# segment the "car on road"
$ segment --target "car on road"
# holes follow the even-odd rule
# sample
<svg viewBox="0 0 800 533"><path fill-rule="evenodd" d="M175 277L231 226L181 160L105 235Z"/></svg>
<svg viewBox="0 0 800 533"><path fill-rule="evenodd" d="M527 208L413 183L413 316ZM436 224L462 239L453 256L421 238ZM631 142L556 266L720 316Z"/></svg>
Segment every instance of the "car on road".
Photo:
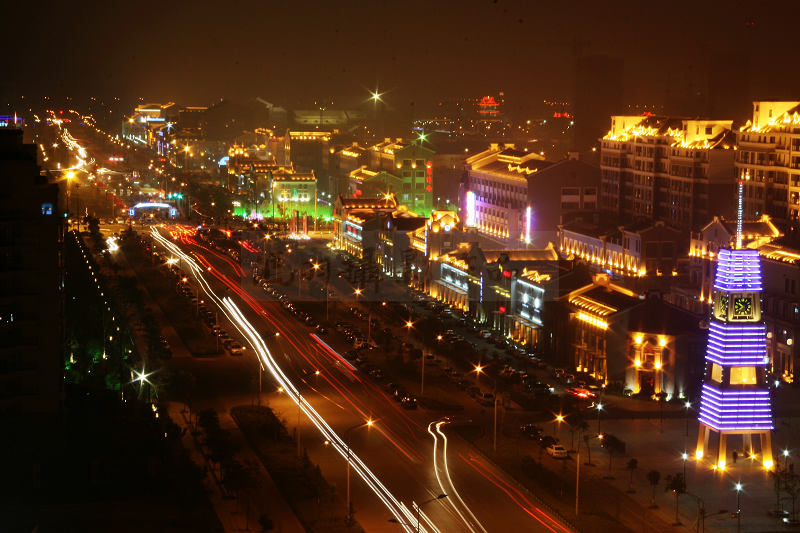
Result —
<svg viewBox="0 0 800 533"><path fill-rule="evenodd" d="M417 408L418 403L416 399L412 396L409 395L402 398L401 402L401 406L406 409L413 410Z"/></svg>
<svg viewBox="0 0 800 533"><path fill-rule="evenodd" d="M232 356L239 356L243 355L243 348L241 344L237 341L232 341L228 347L229 351Z"/></svg>
<svg viewBox="0 0 800 533"><path fill-rule="evenodd" d="M588 400L596 397L597 395L593 392L587 389L580 388L576 387L565 389L565 392L579 399L583 399Z"/></svg>
<svg viewBox="0 0 800 533"><path fill-rule="evenodd" d="M547 446L546 450L549 455L554 458L565 459L568 457L567 449L558 443Z"/></svg>

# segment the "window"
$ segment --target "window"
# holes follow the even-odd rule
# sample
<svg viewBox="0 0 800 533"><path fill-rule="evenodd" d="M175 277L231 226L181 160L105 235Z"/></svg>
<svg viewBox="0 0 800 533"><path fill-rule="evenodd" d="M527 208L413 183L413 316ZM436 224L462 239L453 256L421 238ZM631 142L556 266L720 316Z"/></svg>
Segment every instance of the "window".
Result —
<svg viewBox="0 0 800 533"><path fill-rule="evenodd" d="M712 133L712 127L708 126L705 129L705 134L707 135L711 135Z"/></svg>
<svg viewBox="0 0 800 533"><path fill-rule="evenodd" d="M736 366L731 368L730 373L730 385L743 384L756 384L756 370L754 366Z"/></svg>
<svg viewBox="0 0 800 533"><path fill-rule="evenodd" d="M718 364L714 363L712 364L711 377L712 381L716 382L721 383L722 379L722 367Z"/></svg>
<svg viewBox="0 0 800 533"><path fill-rule="evenodd" d="M44 203L41 205L41 209L42 215L52 215L53 213L53 205L50 203Z"/></svg>

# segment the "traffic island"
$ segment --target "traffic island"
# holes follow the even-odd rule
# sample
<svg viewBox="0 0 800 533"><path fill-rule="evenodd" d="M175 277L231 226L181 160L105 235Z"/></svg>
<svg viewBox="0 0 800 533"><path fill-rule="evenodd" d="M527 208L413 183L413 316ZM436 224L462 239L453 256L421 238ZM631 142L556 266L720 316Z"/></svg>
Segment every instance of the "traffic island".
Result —
<svg viewBox="0 0 800 533"><path fill-rule="evenodd" d="M243 434L249 445L256 453L264 466L274 480L282 495L308 532L331 533L364 533L358 522L348 520L342 510L346 507L341 497L326 481L317 465L312 464L305 453L298 457L298 450L296 442L290 435L281 421L267 406L239 406L231 409L231 415Z"/></svg>

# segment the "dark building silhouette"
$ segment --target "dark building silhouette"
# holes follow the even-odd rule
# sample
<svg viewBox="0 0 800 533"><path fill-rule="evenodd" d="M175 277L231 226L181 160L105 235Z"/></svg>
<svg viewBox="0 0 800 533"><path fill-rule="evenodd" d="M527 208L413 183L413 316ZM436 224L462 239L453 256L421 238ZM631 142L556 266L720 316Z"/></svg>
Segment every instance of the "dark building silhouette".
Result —
<svg viewBox="0 0 800 533"><path fill-rule="evenodd" d="M56 413L61 405L63 376L62 337L62 277L61 272L62 218L58 204L58 185L50 182L40 172L37 162L35 144L24 144L22 129L5 127L0 130L0 413Z"/></svg>
<svg viewBox="0 0 800 533"><path fill-rule="evenodd" d="M577 58L576 64L574 98L575 127L574 132L574 150L579 152L590 151L593 146L599 146L599 139L608 132L608 117L620 113L622 109L623 93L623 60L602 55L590 55Z"/></svg>

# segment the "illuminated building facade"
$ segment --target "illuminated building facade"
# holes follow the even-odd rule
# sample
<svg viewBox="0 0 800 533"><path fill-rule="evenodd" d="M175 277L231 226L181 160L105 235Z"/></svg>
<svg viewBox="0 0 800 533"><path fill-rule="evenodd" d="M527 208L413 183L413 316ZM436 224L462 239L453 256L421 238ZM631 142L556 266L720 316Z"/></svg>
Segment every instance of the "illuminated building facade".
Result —
<svg viewBox="0 0 800 533"><path fill-rule="evenodd" d="M467 158L465 180L462 187L462 210L466 211L466 225L474 229L483 236L503 245L524 239L528 201L528 180L529 176L550 165L540 155L519 150L510 145L491 144L488 150Z"/></svg>
<svg viewBox="0 0 800 533"><path fill-rule="evenodd" d="M738 132L736 163L737 178L744 181L744 217L755 219L766 213L778 223L783 224L800 219L800 101L758 101L753 103L753 118Z"/></svg>
<svg viewBox="0 0 800 533"><path fill-rule="evenodd" d="M562 258L570 258L583 261L597 271L604 271L627 278L642 278L646 276L677 276L678 259L685 253L685 235L678 230L668 227L662 222L649 223L645 222L618 227L610 226L603 227L578 221L572 223L558 226L558 250Z"/></svg>
<svg viewBox="0 0 800 533"><path fill-rule="evenodd" d="M428 294L446 304L467 314L480 323L523 345L536 346L544 323L544 304L551 296L551 288L558 279L557 254L552 247L541 249L483 249L475 242L462 242L454 249L431 260L432 282L429 286Z"/></svg>
<svg viewBox="0 0 800 533"><path fill-rule="evenodd" d="M771 374L777 379L787 382L795 382L795 372L800 370L798 363L800 353L797 344L800 339L800 249L787 246L777 241L760 247L764 289L763 296L763 305L767 339L767 355Z"/></svg>
<svg viewBox="0 0 800 533"><path fill-rule="evenodd" d="M297 210L300 214L312 215L316 216L317 180L314 171L299 171L292 168L280 167L268 175L272 180L270 186L273 199L282 214L290 214Z"/></svg>
<svg viewBox="0 0 800 533"><path fill-rule="evenodd" d="M632 309L642 303L637 293L611 282L607 274L596 274L591 284L576 289L564 295L560 298L568 310L569 322L566 328L562 327L568 337L569 362L576 371L586 373L604 383L609 380L610 375L619 378L625 375L627 364L625 353L625 342L627 335L627 318Z"/></svg>
<svg viewBox="0 0 800 533"><path fill-rule="evenodd" d="M377 231L369 231L365 226L366 222L373 219L382 214L387 215L397 210L399 206L394 196L374 198L345 198L340 195L335 202L334 211L334 236L333 243L334 249L342 250L350 255L360 259L371 260L374 253L377 248Z"/></svg>
<svg viewBox="0 0 800 533"><path fill-rule="evenodd" d="M752 435L760 437L761 458L764 466L769 470L773 465L771 444L772 416L770 393L767 381L766 329L762 320L761 305L762 279L760 258L757 249L719 249L714 287L712 316L710 322L705 362L706 366L698 420L700 424L696 454L698 460L704 456L709 445L709 437L712 432L719 434L718 453L713 463L719 468L725 469L727 436L743 435L744 448L752 453Z"/></svg>
<svg viewBox="0 0 800 533"><path fill-rule="evenodd" d="M478 233L497 242L513 247L518 243L540 248L556 240L558 224L597 213L598 206L598 191L600 183L600 169L576 158L578 154L554 163L545 162L541 156L514 149L511 145L491 145L488 150L467 159L467 174L463 187L462 208L467 214L467 225L476 229Z"/></svg>
<svg viewBox="0 0 800 533"><path fill-rule="evenodd" d="M601 172L600 207L625 219L644 218L663 221L672 226L682 228L695 228L717 214L733 216L730 200L735 194L734 157L735 140L731 120L693 120L654 116L611 116L611 130L603 137L601 145Z"/></svg>
<svg viewBox="0 0 800 533"><path fill-rule="evenodd" d="M433 211L433 161L434 151L417 143L406 144L388 139L367 149L354 145L346 148L337 153L340 169L351 168L348 173L348 192L354 197L369 198L393 193L400 203L413 212L427 216Z"/></svg>
<svg viewBox="0 0 800 533"><path fill-rule="evenodd" d="M640 394L646 398L664 392L669 400L674 396L681 398L696 398L699 394L699 384L703 377L703 352L705 345L705 335L698 325L698 320L696 316L667 303L655 294L651 294L628 315L627 329L625 386L633 394Z"/></svg>

